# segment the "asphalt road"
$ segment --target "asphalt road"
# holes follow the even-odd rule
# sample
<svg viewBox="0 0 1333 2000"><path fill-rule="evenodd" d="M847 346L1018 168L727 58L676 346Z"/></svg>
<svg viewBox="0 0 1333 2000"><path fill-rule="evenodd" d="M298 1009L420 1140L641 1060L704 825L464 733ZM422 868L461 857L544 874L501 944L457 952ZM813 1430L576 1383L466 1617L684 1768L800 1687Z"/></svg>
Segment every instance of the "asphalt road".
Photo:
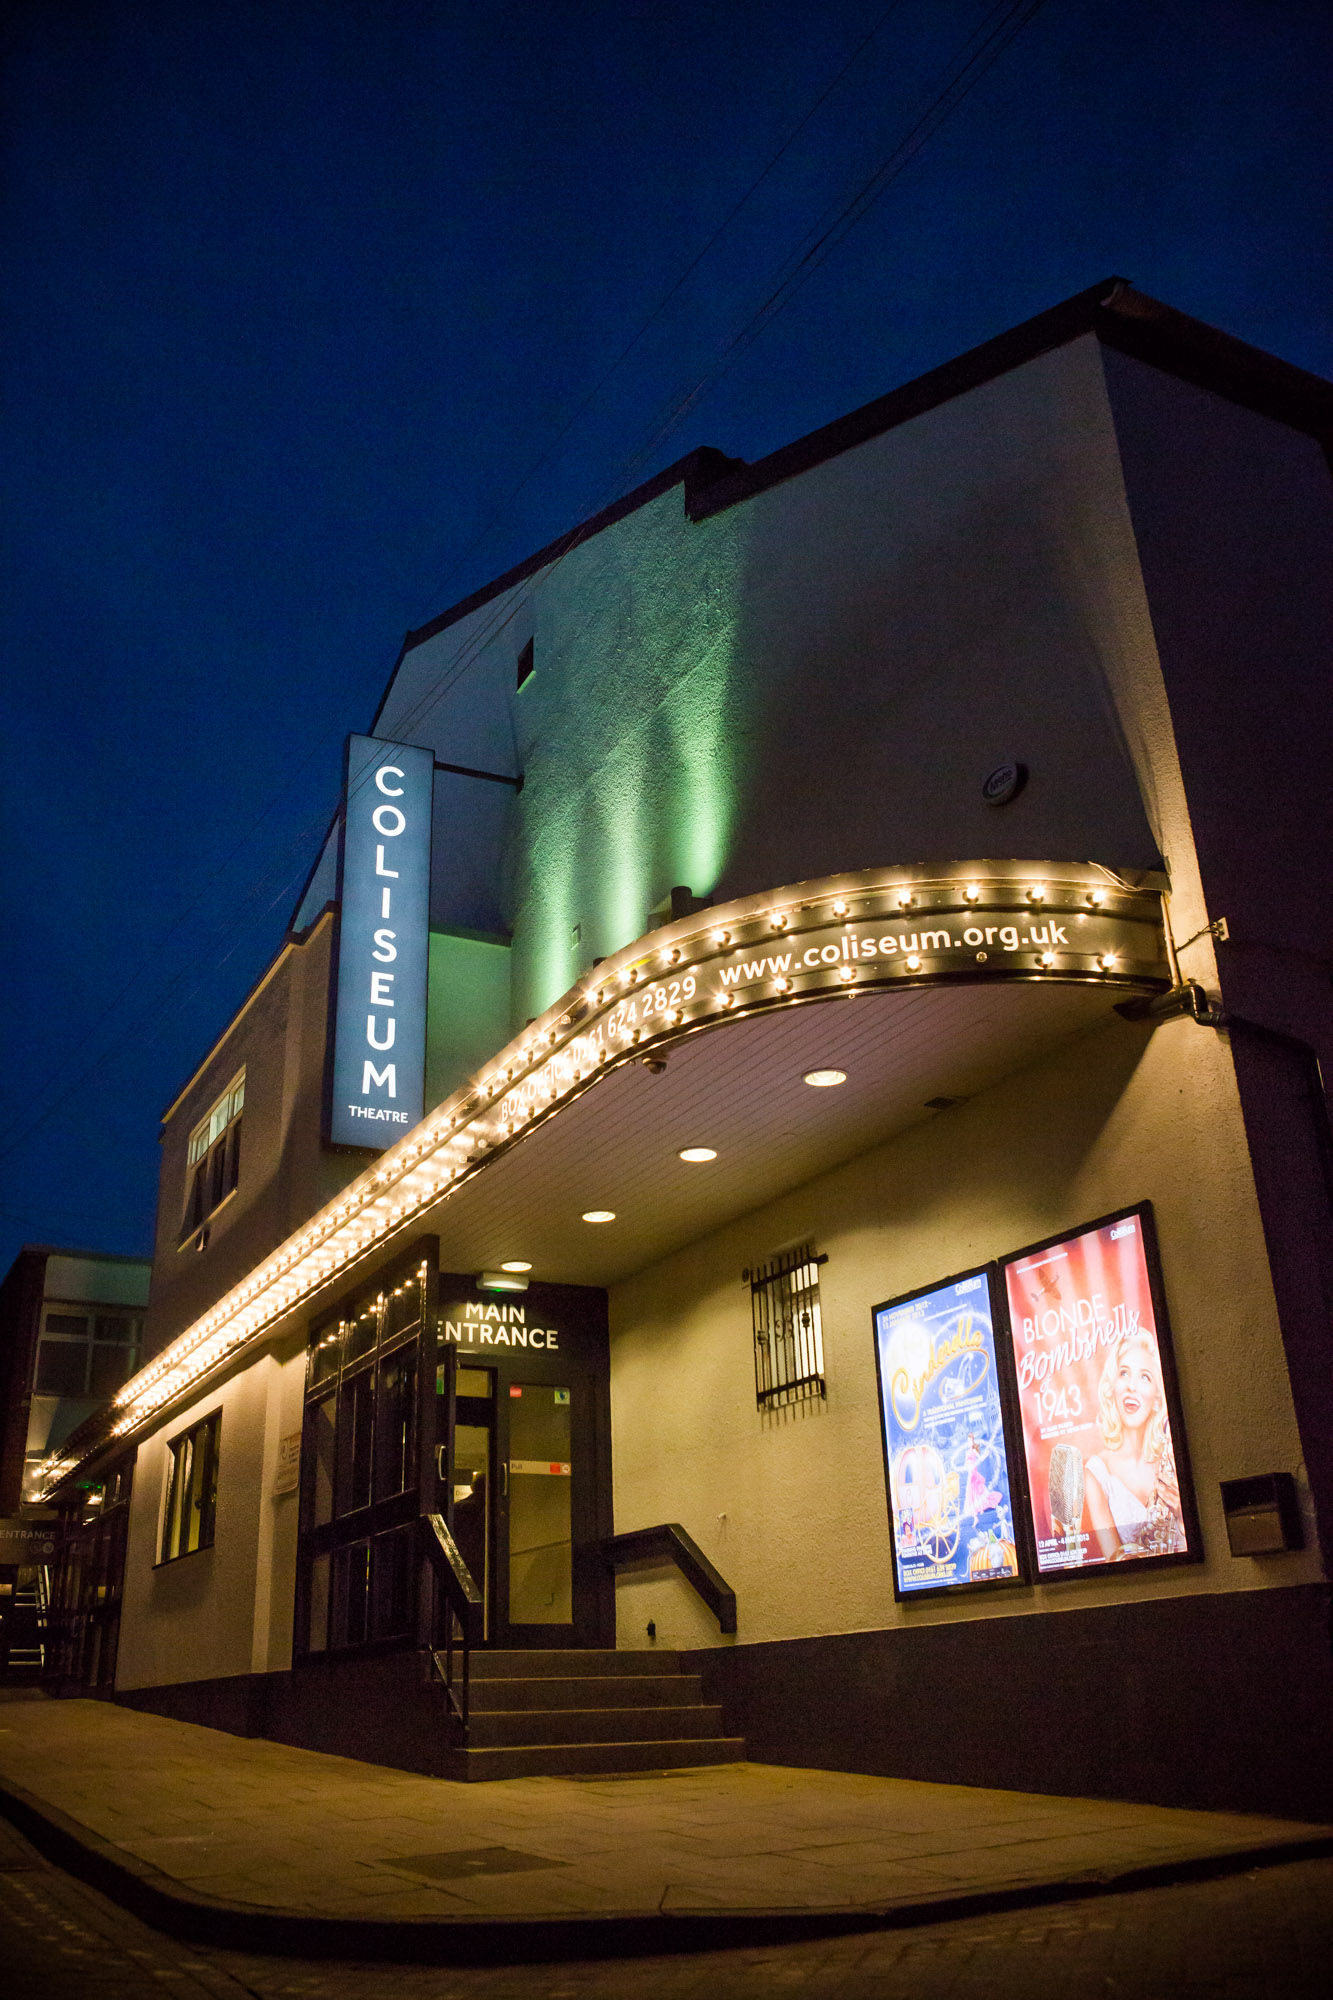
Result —
<svg viewBox="0 0 1333 2000"><path fill-rule="evenodd" d="M167 1939L44 1860L27 1841L0 1820L0 1993L8 2000L142 2000L146 1994L263 2000L543 2000L769 2000L787 1994L830 2000L946 1999L1099 2000L1326 2000L1333 1991L1333 1858L1285 1864L1203 1883L1098 1897L1008 1914L771 1948L577 1964L463 1969L282 1959L183 1946Z"/></svg>

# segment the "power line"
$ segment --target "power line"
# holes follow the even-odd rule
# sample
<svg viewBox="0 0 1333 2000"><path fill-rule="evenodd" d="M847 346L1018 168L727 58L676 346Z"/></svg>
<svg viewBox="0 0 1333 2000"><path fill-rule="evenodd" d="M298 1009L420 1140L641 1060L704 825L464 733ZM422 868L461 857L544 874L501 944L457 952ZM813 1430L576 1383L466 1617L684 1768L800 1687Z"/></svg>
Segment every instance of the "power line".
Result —
<svg viewBox="0 0 1333 2000"><path fill-rule="evenodd" d="M622 464L611 497L633 484L636 473L742 352L747 350L981 81L1045 4L1045 0L1001 0L966 37L939 75L937 91L905 135L844 202L790 253L761 303L718 347L709 366L662 406L644 442ZM485 539L697 269L897 10L900 0L893 0L664 295L659 299L628 342L454 564L450 576ZM499 607L454 661L420 692L397 725L403 733L415 727L475 664L484 649L517 612ZM0 1152L2 1161L61 1107L116 1050L107 1048L62 1092ZM586 538L587 529L578 525L563 538L545 574L552 574ZM243 848L280 798L280 792L265 806L244 839L231 849L211 879ZM187 998L239 949L239 939L201 974ZM204 901L204 890L173 920L166 935L171 936ZM166 988L149 1018L157 1018L188 972L188 967ZM291 876L261 914L267 915L290 890ZM300 830L300 841L327 817L323 810ZM103 1021L127 998L137 980L126 985ZM322 750L317 745L297 769L304 770ZM242 908L260 893L258 886L244 898Z"/></svg>
<svg viewBox="0 0 1333 2000"><path fill-rule="evenodd" d="M903 1L893 0L793 127L706 241L642 320L633 335L576 406L487 521L455 559L453 565L432 596L432 605L442 596L465 562L484 542L614 376L783 159L804 130L845 79Z"/></svg>
<svg viewBox="0 0 1333 2000"><path fill-rule="evenodd" d="M812 229L783 262L762 303L718 347L710 365L660 410L644 443L623 462L610 497L630 488L646 463L690 410L793 298L797 289L827 258L976 87L1045 4L1045 0L1000 0L966 36L935 80L934 93L902 138L840 206ZM418 694L396 726L405 732L416 726L474 665L487 645L516 615L517 606L507 610L498 604L493 615L471 638L459 656ZM587 536L588 528L579 524L560 539L544 578L550 577ZM873 39L886 15L867 39Z"/></svg>

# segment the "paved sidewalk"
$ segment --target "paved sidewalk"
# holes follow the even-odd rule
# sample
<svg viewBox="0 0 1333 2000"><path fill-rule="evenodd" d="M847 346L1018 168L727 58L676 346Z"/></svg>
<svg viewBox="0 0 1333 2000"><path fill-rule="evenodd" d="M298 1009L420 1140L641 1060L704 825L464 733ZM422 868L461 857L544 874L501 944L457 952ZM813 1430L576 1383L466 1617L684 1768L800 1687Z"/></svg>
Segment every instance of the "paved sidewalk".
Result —
<svg viewBox="0 0 1333 2000"><path fill-rule="evenodd" d="M795 1936L803 1925L919 1920L1119 1883L1127 1887L1273 1856L1333 1850L1333 1828L1251 1816L1185 1811L748 1764L703 1768L636 1779L522 1779L472 1787L217 1732L93 1701L33 1702L0 1707L0 1806L31 1834L35 1825L96 1864L89 1875L157 1922L183 1911L179 1934L267 1938L272 1949L308 1949L321 1937L346 1952L351 1934L377 1956L426 1933L490 1938L485 1956L506 1956L495 1935L528 1931L528 1949L548 1954L555 1925L585 1952L596 1925L619 1951L671 1932L698 1944L725 1924Z"/></svg>

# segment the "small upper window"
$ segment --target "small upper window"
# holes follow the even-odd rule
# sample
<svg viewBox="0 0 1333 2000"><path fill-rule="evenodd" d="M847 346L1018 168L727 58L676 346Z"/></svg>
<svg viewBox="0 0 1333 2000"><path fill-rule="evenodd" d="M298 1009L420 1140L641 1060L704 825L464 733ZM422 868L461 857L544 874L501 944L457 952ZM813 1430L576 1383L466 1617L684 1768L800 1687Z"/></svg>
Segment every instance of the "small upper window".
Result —
<svg viewBox="0 0 1333 2000"><path fill-rule="evenodd" d="M245 1074L243 1069L192 1131L188 1145L186 1202L182 1239L192 1236L238 1185L242 1111L245 1092Z"/></svg>
<svg viewBox="0 0 1333 2000"><path fill-rule="evenodd" d="M217 1410L170 1442L168 1478L160 1552L162 1562L211 1546L214 1541L221 1411Z"/></svg>

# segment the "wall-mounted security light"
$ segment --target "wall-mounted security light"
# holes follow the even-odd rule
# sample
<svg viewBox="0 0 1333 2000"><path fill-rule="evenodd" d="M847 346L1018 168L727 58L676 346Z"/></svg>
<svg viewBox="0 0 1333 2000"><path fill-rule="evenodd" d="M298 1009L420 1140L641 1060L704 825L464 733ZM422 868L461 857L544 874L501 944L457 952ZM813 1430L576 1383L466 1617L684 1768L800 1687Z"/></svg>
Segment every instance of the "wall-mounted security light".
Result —
<svg viewBox="0 0 1333 2000"><path fill-rule="evenodd" d="M981 789L982 798L990 806L1003 806L1017 797L1025 787L1028 777L1027 767L1018 759L1007 759L991 771L983 781Z"/></svg>
<svg viewBox="0 0 1333 2000"><path fill-rule="evenodd" d="M531 1271L532 1266L530 1261L516 1259L502 1262L500 1270L506 1273L526 1273Z"/></svg>
<svg viewBox="0 0 1333 2000"><path fill-rule="evenodd" d="M1256 1556L1300 1550L1305 1544L1294 1478L1290 1473L1276 1472L1219 1483L1230 1550L1232 1557Z"/></svg>
<svg viewBox="0 0 1333 2000"><path fill-rule="evenodd" d="M501 1292L526 1292L529 1282L527 1276L517 1272L506 1270L498 1271L483 1271L476 1277L476 1284L479 1289Z"/></svg>

